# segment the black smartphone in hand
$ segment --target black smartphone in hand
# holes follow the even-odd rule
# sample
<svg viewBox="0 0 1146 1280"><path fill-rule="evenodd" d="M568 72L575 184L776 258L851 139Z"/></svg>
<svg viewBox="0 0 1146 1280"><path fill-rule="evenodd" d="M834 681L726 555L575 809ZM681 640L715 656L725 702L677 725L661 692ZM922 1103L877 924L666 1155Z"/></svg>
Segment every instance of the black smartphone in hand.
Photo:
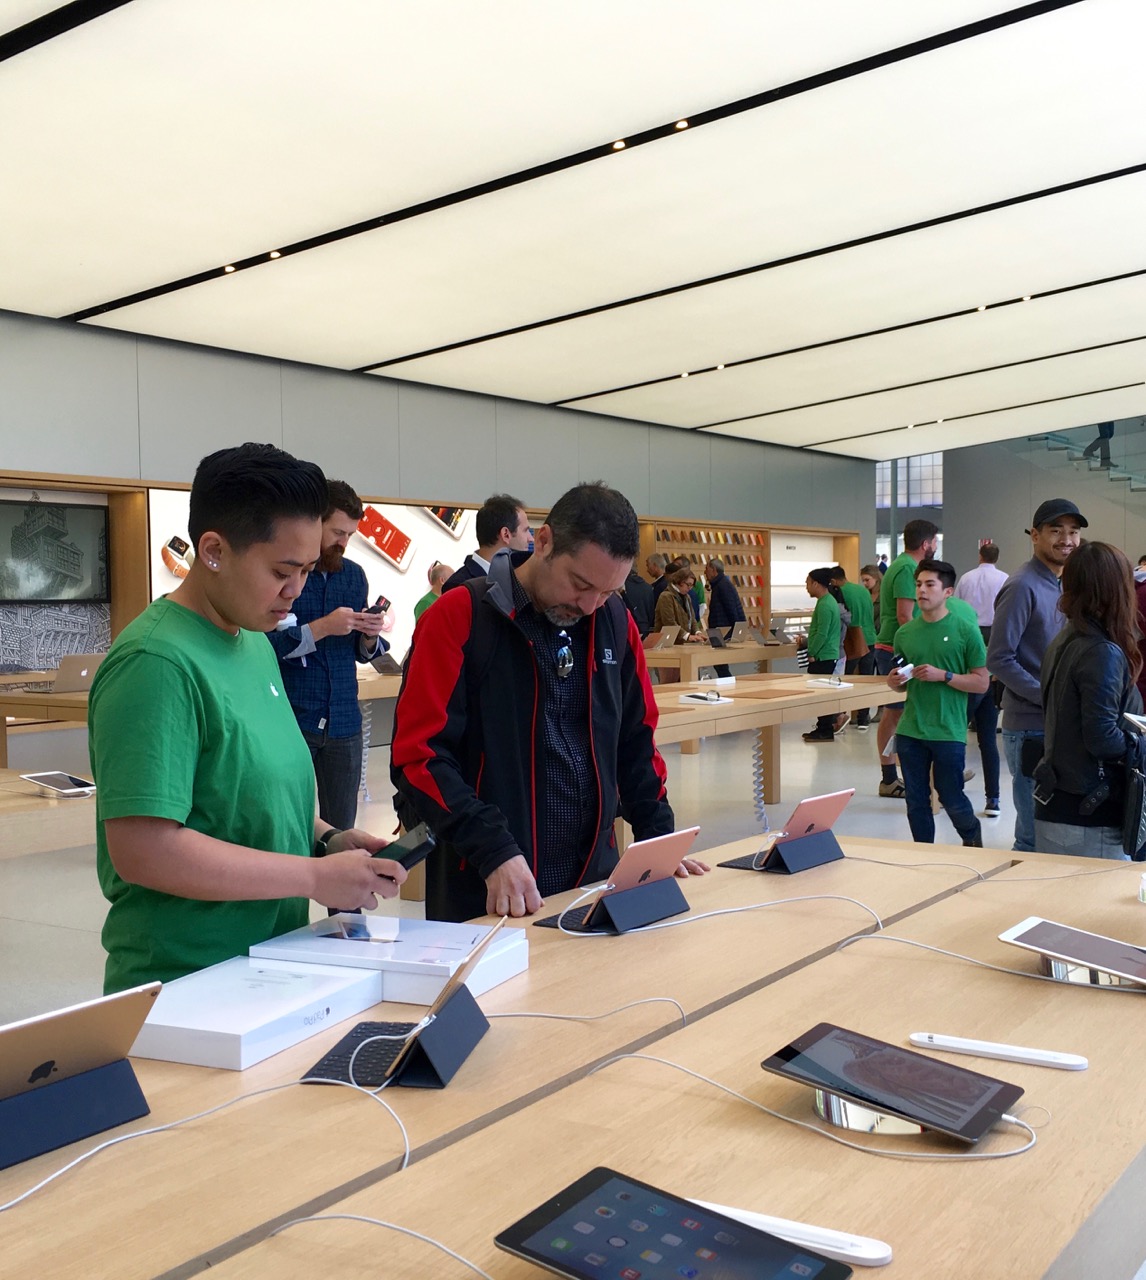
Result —
<svg viewBox="0 0 1146 1280"><path fill-rule="evenodd" d="M436 838L425 823L421 823L372 856L379 858L385 858L399 863L408 872L424 861L436 844Z"/></svg>

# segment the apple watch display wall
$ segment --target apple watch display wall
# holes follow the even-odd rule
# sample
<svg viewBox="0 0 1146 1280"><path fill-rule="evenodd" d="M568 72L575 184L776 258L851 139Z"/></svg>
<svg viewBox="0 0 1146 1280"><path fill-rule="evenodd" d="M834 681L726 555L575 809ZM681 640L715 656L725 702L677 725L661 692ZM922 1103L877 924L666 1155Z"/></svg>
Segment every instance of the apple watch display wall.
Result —
<svg viewBox="0 0 1146 1280"><path fill-rule="evenodd" d="M153 600L174 590L186 576L194 555L188 531L189 511L189 491L180 490L152 489L148 491L148 511L150 536L149 557L150 593Z"/></svg>

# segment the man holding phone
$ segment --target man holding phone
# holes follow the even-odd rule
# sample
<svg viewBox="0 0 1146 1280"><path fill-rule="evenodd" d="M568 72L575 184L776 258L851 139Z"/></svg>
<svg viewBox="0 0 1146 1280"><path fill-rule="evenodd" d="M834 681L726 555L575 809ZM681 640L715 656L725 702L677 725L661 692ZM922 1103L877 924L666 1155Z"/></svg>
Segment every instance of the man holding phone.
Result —
<svg viewBox="0 0 1146 1280"><path fill-rule="evenodd" d="M367 606L367 577L359 564L344 558L346 546L364 512L356 491L343 481L327 480L328 502L322 524L321 556L293 607L295 622L268 635L277 656L285 691L310 751L316 775L320 817L340 831L354 827L362 768L362 723L357 694L356 663L366 663L389 647L382 635L384 608Z"/></svg>

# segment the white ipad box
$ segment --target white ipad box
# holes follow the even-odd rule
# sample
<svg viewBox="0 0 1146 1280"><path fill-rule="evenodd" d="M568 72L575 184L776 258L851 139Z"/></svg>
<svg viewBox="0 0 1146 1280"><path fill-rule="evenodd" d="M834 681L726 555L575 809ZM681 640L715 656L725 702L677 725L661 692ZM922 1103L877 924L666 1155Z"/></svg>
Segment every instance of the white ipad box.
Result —
<svg viewBox="0 0 1146 1280"><path fill-rule="evenodd" d="M252 958L366 968L381 973L382 1001L430 1005L447 981L490 926L370 915L340 914L250 947ZM505 928L483 956L465 984L475 998L528 968L528 940L525 928Z"/></svg>
<svg viewBox="0 0 1146 1280"><path fill-rule="evenodd" d="M130 1052L133 1056L241 1071L381 1001L381 975L376 971L307 963L284 963L238 957L164 984Z"/></svg>

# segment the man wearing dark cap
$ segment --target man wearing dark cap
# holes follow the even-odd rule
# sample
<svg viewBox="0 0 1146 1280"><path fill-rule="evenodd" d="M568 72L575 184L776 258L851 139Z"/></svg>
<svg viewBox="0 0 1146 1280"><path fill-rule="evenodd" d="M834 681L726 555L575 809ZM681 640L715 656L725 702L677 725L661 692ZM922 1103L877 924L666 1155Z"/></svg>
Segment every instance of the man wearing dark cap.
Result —
<svg viewBox="0 0 1146 1280"><path fill-rule="evenodd" d="M1045 500L1035 512L1029 533L1032 544L1033 557L1005 582L996 599L987 660L988 671L1003 684L1003 744L1012 780L1012 795L1016 809L1014 851L1034 852L1034 782L1023 770L1024 744L1034 740L1040 748L1044 732L1040 677L1043 655L1066 620L1057 608L1061 594L1061 577L1066 561L1080 543L1087 522L1073 502L1063 497Z"/></svg>

